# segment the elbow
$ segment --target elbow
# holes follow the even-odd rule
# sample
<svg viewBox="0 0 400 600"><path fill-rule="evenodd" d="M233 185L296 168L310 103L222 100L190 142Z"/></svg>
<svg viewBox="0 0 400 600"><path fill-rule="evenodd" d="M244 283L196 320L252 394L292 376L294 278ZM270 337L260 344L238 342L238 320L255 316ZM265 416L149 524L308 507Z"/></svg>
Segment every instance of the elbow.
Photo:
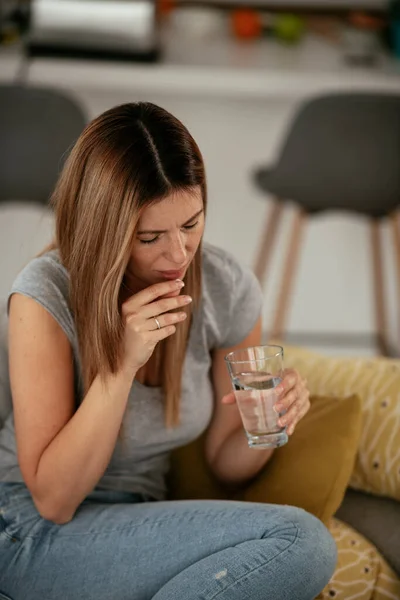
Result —
<svg viewBox="0 0 400 600"><path fill-rule="evenodd" d="M233 466L231 465L229 466L225 465L223 461L219 460L220 457L218 455L212 460L207 461L208 468L213 478L228 491L233 492L237 491L241 486L243 482L236 472L234 468L229 468Z"/></svg>
<svg viewBox="0 0 400 600"><path fill-rule="evenodd" d="M27 473L23 474L26 485L30 492L32 500L39 515L44 519L58 525L63 525L71 521L76 511L77 506L71 505L71 501L62 490L57 488L52 484L40 480L36 471L34 475Z"/></svg>
<svg viewBox="0 0 400 600"><path fill-rule="evenodd" d="M34 503L38 512L42 518L51 522L57 525L62 525L66 524L72 520L74 513L65 507L54 501L49 499L45 500L39 500L33 496Z"/></svg>
<svg viewBox="0 0 400 600"><path fill-rule="evenodd" d="M229 492L232 493L239 491L244 485L248 483L249 479L248 477L241 477L237 475L234 471L227 472L226 470L222 469L217 466L214 466L210 469L214 477L218 482L221 485Z"/></svg>
<svg viewBox="0 0 400 600"><path fill-rule="evenodd" d="M46 513L41 516L45 519L52 522L57 525L64 525L68 523L72 520L73 515L65 514L57 512L49 512L48 514Z"/></svg>

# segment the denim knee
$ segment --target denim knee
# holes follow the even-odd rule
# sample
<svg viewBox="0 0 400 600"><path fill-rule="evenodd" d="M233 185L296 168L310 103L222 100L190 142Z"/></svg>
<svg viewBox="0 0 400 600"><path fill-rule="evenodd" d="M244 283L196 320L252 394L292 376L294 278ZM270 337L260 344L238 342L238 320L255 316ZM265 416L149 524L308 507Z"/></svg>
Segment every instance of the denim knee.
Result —
<svg viewBox="0 0 400 600"><path fill-rule="evenodd" d="M326 527L319 519L303 510L297 508L287 507L287 516L296 526L300 542L302 559L306 567L312 566L313 575L320 580L321 589L328 583L335 570L337 562L337 549L335 541Z"/></svg>

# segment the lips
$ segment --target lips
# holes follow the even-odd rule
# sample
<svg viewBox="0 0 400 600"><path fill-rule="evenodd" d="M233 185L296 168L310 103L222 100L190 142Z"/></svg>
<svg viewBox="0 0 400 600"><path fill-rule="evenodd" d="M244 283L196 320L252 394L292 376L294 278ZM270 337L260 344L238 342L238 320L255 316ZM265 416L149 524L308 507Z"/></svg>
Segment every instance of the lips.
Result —
<svg viewBox="0 0 400 600"><path fill-rule="evenodd" d="M179 279L183 277L185 273L186 267L183 268L179 270L169 271L159 271L160 274L163 278L168 279Z"/></svg>

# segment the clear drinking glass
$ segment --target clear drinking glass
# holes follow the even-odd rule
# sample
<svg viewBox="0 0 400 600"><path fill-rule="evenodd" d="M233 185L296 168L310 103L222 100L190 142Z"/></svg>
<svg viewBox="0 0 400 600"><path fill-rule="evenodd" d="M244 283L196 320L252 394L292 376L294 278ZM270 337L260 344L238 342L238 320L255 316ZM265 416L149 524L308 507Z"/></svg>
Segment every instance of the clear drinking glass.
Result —
<svg viewBox="0 0 400 600"><path fill-rule="evenodd" d="M250 448L269 448L282 446L289 440L285 428L278 425L279 417L284 413L278 413L274 407L278 399L275 389L282 379L283 369L283 348L275 345L267 345L263 346L251 347L232 352L225 357L237 403Z"/></svg>

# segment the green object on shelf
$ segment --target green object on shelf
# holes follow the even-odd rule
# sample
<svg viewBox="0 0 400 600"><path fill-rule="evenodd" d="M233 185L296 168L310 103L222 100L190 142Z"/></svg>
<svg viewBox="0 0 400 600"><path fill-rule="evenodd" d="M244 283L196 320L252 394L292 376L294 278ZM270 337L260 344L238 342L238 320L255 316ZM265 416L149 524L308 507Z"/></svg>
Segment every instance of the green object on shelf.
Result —
<svg viewBox="0 0 400 600"><path fill-rule="evenodd" d="M296 15L288 14L283 14L277 16L275 20L274 27L274 31L276 36L283 41L290 43L294 43L298 41L302 36L304 32L305 26L304 20L300 17Z"/></svg>

